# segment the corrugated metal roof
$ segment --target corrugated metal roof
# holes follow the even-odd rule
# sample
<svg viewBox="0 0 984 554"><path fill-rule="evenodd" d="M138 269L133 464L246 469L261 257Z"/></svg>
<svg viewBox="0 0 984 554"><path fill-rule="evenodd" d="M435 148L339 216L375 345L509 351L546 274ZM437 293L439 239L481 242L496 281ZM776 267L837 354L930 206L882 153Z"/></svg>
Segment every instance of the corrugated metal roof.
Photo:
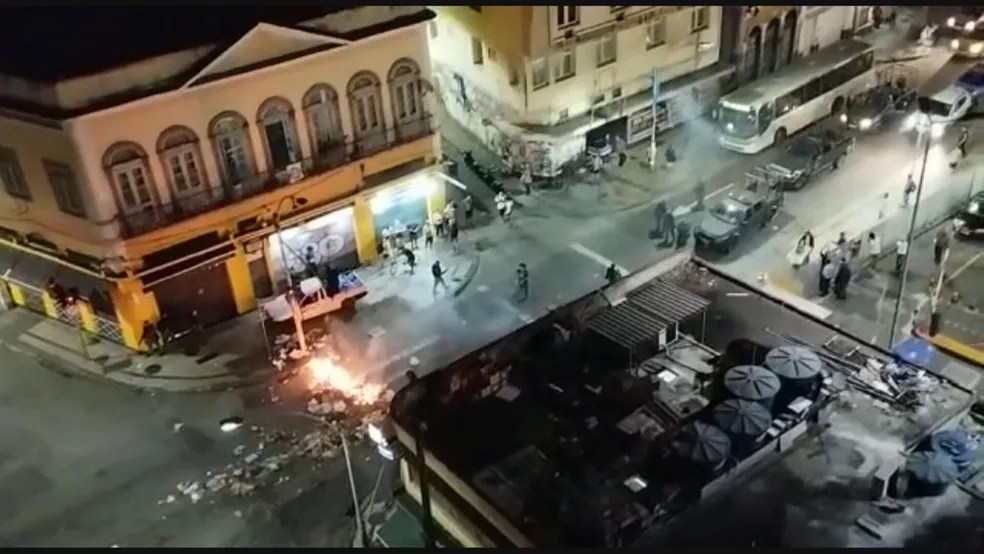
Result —
<svg viewBox="0 0 984 554"><path fill-rule="evenodd" d="M681 287L672 283L660 280L656 280L628 295L628 301L634 305L665 321L669 324L678 323L694 315L705 311L710 304L710 301Z"/></svg>
<svg viewBox="0 0 984 554"><path fill-rule="evenodd" d="M626 301L616 306L609 308L594 316L588 321L587 328L628 349L633 350L643 343L655 341L660 331L667 328L667 324L647 312L635 307Z"/></svg>

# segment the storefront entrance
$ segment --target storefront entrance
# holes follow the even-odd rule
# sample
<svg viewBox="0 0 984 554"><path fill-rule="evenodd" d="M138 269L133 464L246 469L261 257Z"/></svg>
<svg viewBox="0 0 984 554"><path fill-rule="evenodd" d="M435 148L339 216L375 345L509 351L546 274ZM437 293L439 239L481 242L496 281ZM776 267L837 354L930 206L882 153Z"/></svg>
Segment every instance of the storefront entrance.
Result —
<svg viewBox="0 0 984 554"><path fill-rule="evenodd" d="M177 332L183 331L190 322L192 312L197 310L197 321L204 328L236 317L238 313L226 266L226 260L214 262L152 285L149 289L154 295L160 315L166 315L170 325L175 326L170 330Z"/></svg>
<svg viewBox="0 0 984 554"><path fill-rule="evenodd" d="M427 221L427 197L435 187L443 185L437 182L435 177L427 176L420 176L415 178L410 182L382 191L374 195L369 203L373 215L374 227L377 239L383 236L383 229L387 227L398 229L413 224L420 226Z"/></svg>
<svg viewBox="0 0 984 554"><path fill-rule="evenodd" d="M285 260L295 281L309 276L308 266L313 264L320 275L328 266L340 271L353 269L359 265L353 223L353 208L346 208L318 217L307 222L281 231L278 237L283 239L283 250L276 233L268 238L268 255L273 273L272 277L276 290L282 291L286 285Z"/></svg>

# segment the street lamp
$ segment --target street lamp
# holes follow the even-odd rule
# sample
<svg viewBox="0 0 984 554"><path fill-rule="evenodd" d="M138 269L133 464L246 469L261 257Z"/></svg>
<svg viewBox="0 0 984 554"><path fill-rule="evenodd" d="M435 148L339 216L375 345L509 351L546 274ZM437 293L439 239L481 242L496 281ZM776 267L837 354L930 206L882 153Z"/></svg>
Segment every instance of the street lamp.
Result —
<svg viewBox="0 0 984 554"><path fill-rule="evenodd" d="M903 258L903 263L899 283L898 293L893 313L891 325L889 332L887 348L891 350L895 340L898 321L906 283L909 264L911 244L915 231L919 206L924 186L924 181L932 138L933 121L929 108L929 99L921 95L918 99L918 111L925 116L928 125L923 134L924 145L921 168L916 193L906 237L906 252Z"/></svg>
<svg viewBox="0 0 984 554"><path fill-rule="evenodd" d="M303 326L303 321L297 296L287 258L285 242L282 237L282 229L280 223L280 211L285 201L290 201L292 211L307 204L307 199L287 196L281 199L275 208L273 221L281 255L287 285L287 289L284 294L292 313L299 350L304 354L308 352Z"/></svg>

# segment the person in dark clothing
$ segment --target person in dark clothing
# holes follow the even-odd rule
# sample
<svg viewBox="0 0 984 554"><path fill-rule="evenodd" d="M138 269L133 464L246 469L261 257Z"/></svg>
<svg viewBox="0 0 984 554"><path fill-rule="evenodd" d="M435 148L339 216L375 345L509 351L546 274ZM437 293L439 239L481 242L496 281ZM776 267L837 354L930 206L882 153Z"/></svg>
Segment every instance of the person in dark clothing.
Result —
<svg viewBox="0 0 984 554"><path fill-rule="evenodd" d="M453 251L457 252L458 248L459 227L456 221L452 220L449 227L449 240L451 244Z"/></svg>
<svg viewBox="0 0 984 554"><path fill-rule="evenodd" d="M142 328L141 343L146 345L148 349L148 352L152 354L157 352L160 347L160 338L155 324L149 321L145 321Z"/></svg>
<svg viewBox="0 0 984 554"><path fill-rule="evenodd" d="M621 277L621 273L615 263L611 263L606 270L605 274L605 278L610 286L613 284Z"/></svg>
<svg viewBox="0 0 984 554"><path fill-rule="evenodd" d="M942 263L945 252L948 250L950 238L946 230L942 229L936 234L934 241L934 264L938 266Z"/></svg>
<svg viewBox="0 0 984 554"><path fill-rule="evenodd" d="M818 285L820 297L825 297L829 292L831 283L837 272L837 268L834 262L828 259L825 264L821 266Z"/></svg>
<svg viewBox="0 0 984 554"><path fill-rule="evenodd" d="M655 230L655 237L653 238L661 239L665 238L666 231L664 225L665 223L664 218L668 210L666 203L663 201L659 201L654 207L654 217L656 225Z"/></svg>
<svg viewBox="0 0 984 554"><path fill-rule="evenodd" d="M907 179L905 187L903 193L903 200L902 205L904 207L908 206L910 197L911 197L912 193L916 192L917 186L911 174L910 174Z"/></svg>
<svg viewBox="0 0 984 554"><path fill-rule="evenodd" d="M842 259L834 277L833 286L835 297L842 300L846 299L846 291L852 275L851 271L846 259Z"/></svg>
<svg viewBox="0 0 984 554"><path fill-rule="evenodd" d="M969 139L969 132L967 126L962 126L961 128L959 137L957 143L957 147L960 152L961 158L965 158L967 155L967 143Z"/></svg>
<svg viewBox="0 0 984 554"><path fill-rule="evenodd" d="M473 200L471 195L466 195L463 201L463 207L465 219L466 226L470 227L474 211Z"/></svg>
<svg viewBox="0 0 984 554"><path fill-rule="evenodd" d="M340 291L339 272L329 263L325 269L323 283L324 288L329 297L336 295Z"/></svg>
<svg viewBox="0 0 984 554"><path fill-rule="evenodd" d="M432 265L431 270L434 281L433 288L433 292L436 296L438 287L444 288L445 292L448 288L443 278L445 272L441 265L439 261L435 261Z"/></svg>
<svg viewBox="0 0 984 554"><path fill-rule="evenodd" d="M627 160L627 155L624 151L620 151L618 154L618 167L623 167L625 164Z"/></svg>
<svg viewBox="0 0 984 554"><path fill-rule="evenodd" d="M415 255L411 249L405 246L401 248L401 253L405 258L408 269L407 270L410 275L414 274L414 270L416 263L416 259Z"/></svg>
<svg viewBox="0 0 984 554"><path fill-rule="evenodd" d="M517 293L519 302L527 299L529 294L529 273L527 265L524 263L520 263L516 271L517 281Z"/></svg>
<svg viewBox="0 0 984 554"><path fill-rule="evenodd" d="M434 239L434 234L433 227L428 223L424 223L424 235L425 249L430 249L433 247Z"/></svg>

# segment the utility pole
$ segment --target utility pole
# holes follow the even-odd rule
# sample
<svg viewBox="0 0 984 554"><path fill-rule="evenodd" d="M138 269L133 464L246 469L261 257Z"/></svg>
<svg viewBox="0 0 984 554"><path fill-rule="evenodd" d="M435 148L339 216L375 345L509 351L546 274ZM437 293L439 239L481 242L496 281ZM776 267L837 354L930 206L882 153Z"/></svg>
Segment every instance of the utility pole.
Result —
<svg viewBox="0 0 984 554"><path fill-rule="evenodd" d="M941 295L945 277L945 270L947 261L950 253L950 249L946 247L941 260L939 273L933 293L930 299L931 312L928 332L929 336L934 336L939 332L942 321L942 315L939 311L939 299Z"/></svg>
<svg viewBox="0 0 984 554"><path fill-rule="evenodd" d="M354 509L356 528L356 535L353 547L368 547L368 539L362 511L361 503L357 492L348 441L343 433L341 437L343 451Z"/></svg>
<svg viewBox="0 0 984 554"><path fill-rule="evenodd" d="M426 423L421 422L418 426L415 441L416 459L418 471L421 496L422 514L422 530L425 547L431 549L436 548L436 543L433 516L431 506L429 481L428 470L425 456L423 436L427 428Z"/></svg>
<svg viewBox="0 0 984 554"><path fill-rule="evenodd" d="M919 205L924 186L924 181L931 142L930 130L932 126L932 120L927 110L923 110L920 104L920 112L925 113L930 122L924 135L924 143L923 160L911 216L906 238L907 250L903 260L903 265L899 281L899 287L888 338L887 350L891 350L895 341L897 325L903 299L912 247L912 240L915 233Z"/></svg>
<svg viewBox="0 0 984 554"><path fill-rule="evenodd" d="M294 206L303 205L302 200L300 201L292 196L288 196L281 199L274 212L274 222L275 232L279 245L287 286L285 293L285 298L291 310L299 350L303 354L307 354L308 350L299 303L298 295L299 291L295 289L286 253L287 247L283 239L280 217L280 209L285 200L290 200Z"/></svg>
<svg viewBox="0 0 984 554"><path fill-rule="evenodd" d="M657 163L657 103L659 95L660 85L656 69L652 69L651 82L652 95L651 108L651 133L649 151L649 165L651 171L655 171Z"/></svg>

